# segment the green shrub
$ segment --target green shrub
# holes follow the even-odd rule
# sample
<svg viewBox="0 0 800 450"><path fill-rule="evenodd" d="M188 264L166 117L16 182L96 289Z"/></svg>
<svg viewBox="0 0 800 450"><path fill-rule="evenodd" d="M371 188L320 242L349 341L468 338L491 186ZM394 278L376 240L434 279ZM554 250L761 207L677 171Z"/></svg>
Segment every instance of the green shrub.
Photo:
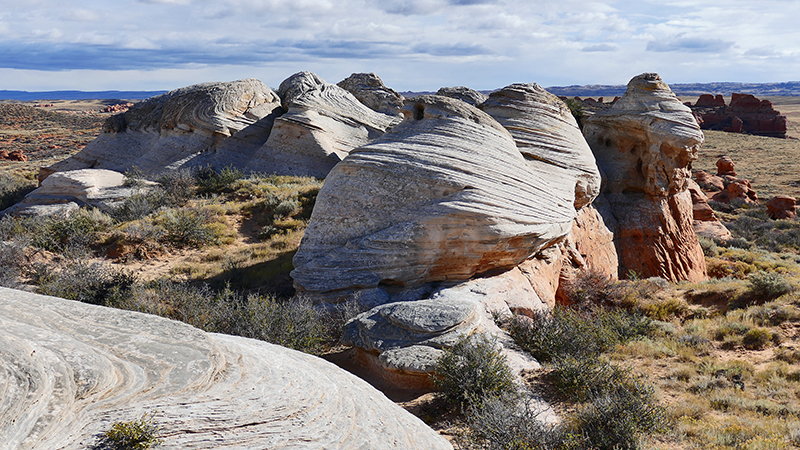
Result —
<svg viewBox="0 0 800 450"><path fill-rule="evenodd" d="M112 425L110 429L106 430L103 435L103 444L108 447L114 450L145 450L164 442L160 437L160 429L151 415L145 415L140 418L132 421L124 422L117 422Z"/></svg>
<svg viewBox="0 0 800 450"><path fill-rule="evenodd" d="M226 167L218 171L209 166L204 168L199 169L194 175L200 193L208 194L211 193L218 193L233 192L235 183L246 176L242 171L231 166Z"/></svg>
<svg viewBox="0 0 800 450"><path fill-rule="evenodd" d="M124 295L115 296L109 305L114 307L156 314L190 324L206 331L235 335L262 340L313 354L322 353L324 343L339 340L335 334L341 327L335 317L327 315L315 309L308 299L281 300L271 296L243 295L227 287L219 291L214 291L206 284L197 286L160 279L149 283L135 285Z"/></svg>
<svg viewBox="0 0 800 450"><path fill-rule="evenodd" d="M556 306L550 313L538 314L531 318L516 316L508 324L512 336L520 347L532 354L538 361L545 362L564 356L597 355L608 350L617 344L626 342L637 337L648 335L654 328L652 321L643 315L623 309L599 307L581 310L567 307Z"/></svg>
<svg viewBox="0 0 800 450"><path fill-rule="evenodd" d="M157 180L163 190L163 200L166 205L173 206L181 206L186 204L194 195L197 188L194 171L188 169L181 169L161 174Z"/></svg>
<svg viewBox="0 0 800 450"><path fill-rule="evenodd" d="M793 291L794 287L785 277L779 274L770 272L759 272L751 275L748 280L748 289L751 295L761 302L771 300Z"/></svg>
<svg viewBox="0 0 800 450"><path fill-rule="evenodd" d="M19 280L25 263L25 248L16 242L3 242L0 239L0 287L18 288L22 284Z"/></svg>
<svg viewBox="0 0 800 450"><path fill-rule="evenodd" d="M274 214L278 217L286 217L290 216L294 213L300 208L300 203L296 200L292 199L288 199L283 201L276 206L274 210Z"/></svg>
<svg viewBox="0 0 800 450"><path fill-rule="evenodd" d="M512 373L506 362L505 357L498 351L495 342L480 334L472 337L464 337L452 347L444 350L437 362L432 377L433 384L442 394L448 402L459 405L465 405L471 403L479 403L493 397L497 397L510 392L515 389Z"/></svg>
<svg viewBox="0 0 800 450"><path fill-rule="evenodd" d="M35 181L17 176L4 173L0 173L0 212L22 200L25 196L36 188L37 184Z"/></svg>
<svg viewBox="0 0 800 450"><path fill-rule="evenodd" d="M154 223L165 231L163 239L170 244L178 248L189 247L200 247L218 242L221 237L221 231L218 226L213 213L207 210L198 208L180 208L163 211L154 217Z"/></svg>
<svg viewBox="0 0 800 450"><path fill-rule="evenodd" d="M745 333L742 339L742 343L746 349L759 350L768 346L773 339L773 335L769 330L762 328L753 328Z"/></svg>
<svg viewBox="0 0 800 450"><path fill-rule="evenodd" d="M583 104L580 100L574 97L572 98L565 98L564 102L572 114L578 124L579 128L583 129L583 122L585 114Z"/></svg>
<svg viewBox="0 0 800 450"><path fill-rule="evenodd" d="M117 295L131 287L137 281L132 274L122 271L113 271L99 263L77 258L67 260L60 268L55 269L41 265L37 267L33 276L33 282L38 285L39 293L88 303L102 305L106 303L110 297Z"/></svg>
<svg viewBox="0 0 800 450"><path fill-rule="evenodd" d="M589 403L581 406L572 420L572 432L583 437L582 447L600 450L639 449L643 437L666 431L667 422L665 409L659 405L654 396L652 387L636 380L616 380L612 379L602 394L597 396Z"/></svg>
<svg viewBox="0 0 800 450"><path fill-rule="evenodd" d="M33 217L24 220L23 224L34 246L56 253L64 253L68 248L72 254L76 248L87 247L95 243L99 233L109 230L114 222L110 216L94 208L82 208L67 215L57 215Z"/></svg>
<svg viewBox="0 0 800 450"><path fill-rule="evenodd" d="M516 396L505 396L489 399L479 404L472 404L467 408L466 418L469 429L458 437L459 448L477 448L489 450L524 450L577 449L580 443L577 436L568 432L562 427L545 425L539 417L543 412L531 409L530 403Z"/></svg>
<svg viewBox="0 0 800 450"><path fill-rule="evenodd" d="M580 271L573 278L564 283L564 291L570 303L579 307L589 307L597 305L610 305L619 303L626 293L623 284L610 278L604 274L596 271Z"/></svg>
<svg viewBox="0 0 800 450"><path fill-rule="evenodd" d="M595 357L574 357L568 356L554 360L552 366L553 370L550 375L554 386L564 399L571 402L582 402L607 393L607 390L624 382L630 378L630 371L620 368L602 359Z"/></svg>
<svg viewBox="0 0 800 450"><path fill-rule="evenodd" d="M713 239L702 236L698 236L698 239L703 252L706 257L716 257L719 253L718 248L716 243Z"/></svg>

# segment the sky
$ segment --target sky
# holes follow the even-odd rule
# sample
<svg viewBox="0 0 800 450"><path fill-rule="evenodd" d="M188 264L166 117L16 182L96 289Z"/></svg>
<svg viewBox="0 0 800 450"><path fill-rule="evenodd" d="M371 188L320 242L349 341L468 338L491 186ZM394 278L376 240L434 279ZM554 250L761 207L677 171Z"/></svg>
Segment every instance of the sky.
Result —
<svg viewBox="0 0 800 450"><path fill-rule="evenodd" d="M479 90L499 88L515 82L536 82L543 86L602 84L626 84L635 74L657 71L667 83L722 82L775 82L800 80L800 0L635 1L509 0L0 0L0 90L167 90L202 82L257 78L273 87L297 71L310 70L333 84L356 72L376 72L386 85L400 91L434 91L443 86L467 86Z"/></svg>

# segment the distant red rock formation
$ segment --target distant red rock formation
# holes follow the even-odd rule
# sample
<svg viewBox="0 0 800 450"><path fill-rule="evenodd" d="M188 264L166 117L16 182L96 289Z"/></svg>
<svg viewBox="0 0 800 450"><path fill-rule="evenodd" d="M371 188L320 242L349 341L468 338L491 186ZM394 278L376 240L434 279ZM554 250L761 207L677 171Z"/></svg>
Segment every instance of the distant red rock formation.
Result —
<svg viewBox="0 0 800 450"><path fill-rule="evenodd" d="M24 154L22 150L16 150L9 152L5 150L0 150L0 160L17 161L27 161L28 157Z"/></svg>
<svg viewBox="0 0 800 450"><path fill-rule="evenodd" d="M773 104L767 100L761 100L750 94L733 93L730 105L726 105L723 97L719 95L704 94L700 96L695 104L691 107L697 118L702 129L717 130L739 133L743 132L758 135L786 138L787 125L786 118L775 110Z"/></svg>
<svg viewBox="0 0 800 450"><path fill-rule="evenodd" d="M107 112L105 113L111 112L115 113L126 112L132 105L133 107L133 103L125 103L123 104L117 104L108 106L102 109L101 112Z"/></svg>

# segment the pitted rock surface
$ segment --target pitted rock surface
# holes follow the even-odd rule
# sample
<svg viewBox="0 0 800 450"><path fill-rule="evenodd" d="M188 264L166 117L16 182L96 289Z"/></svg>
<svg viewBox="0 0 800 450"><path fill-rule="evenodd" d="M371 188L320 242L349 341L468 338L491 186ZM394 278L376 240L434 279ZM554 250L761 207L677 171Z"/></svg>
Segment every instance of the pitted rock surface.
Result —
<svg viewBox="0 0 800 450"><path fill-rule="evenodd" d="M285 449L453 449L445 439L359 378L319 358L260 341L204 332L182 323L140 313L112 309L7 289L0 288L0 398L0 450L95 448L101 434L115 422L133 420L152 412L164 440L159 449L231 449L254 448Z"/></svg>
<svg viewBox="0 0 800 450"><path fill-rule="evenodd" d="M405 101L406 119L375 142L356 149L332 170L318 196L310 222L294 260L293 278L298 289L318 301L337 302L356 292L370 291L370 305L388 302L393 293L434 282L466 280L489 270L512 268L567 233L574 217L574 184L569 191L558 187L565 182L527 164L507 130L485 113L463 102L440 96L424 96Z"/></svg>
<svg viewBox="0 0 800 450"><path fill-rule="evenodd" d="M693 227L693 213L691 197L687 190L691 162L697 158L697 151L704 137L690 109L682 104L657 74L641 74L630 81L625 95L612 106L586 119L584 132L604 176L604 192L617 223L615 241L620 261L620 274L626 274L631 270L643 277L659 276L673 281L689 280L698 281L706 278L705 260Z"/></svg>

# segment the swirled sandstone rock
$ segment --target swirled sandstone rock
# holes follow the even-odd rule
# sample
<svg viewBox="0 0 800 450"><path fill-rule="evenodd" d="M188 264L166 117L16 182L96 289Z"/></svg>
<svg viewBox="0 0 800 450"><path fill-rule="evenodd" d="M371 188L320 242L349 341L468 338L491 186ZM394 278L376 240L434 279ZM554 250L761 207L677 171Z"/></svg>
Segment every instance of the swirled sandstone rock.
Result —
<svg viewBox="0 0 800 450"><path fill-rule="evenodd" d="M332 170L318 196L309 226L294 259L293 277L299 290L334 302L359 290L364 304L388 303L393 292L405 292L432 282L462 280L496 269L510 269L565 235L569 231L574 215L574 188L568 192L560 187L564 180L553 179L545 170L528 165L508 131L485 113L461 101L439 96L422 96L406 101L404 121L374 142L356 149Z"/></svg>
<svg viewBox="0 0 800 450"><path fill-rule="evenodd" d="M533 82L532 84L513 84L490 94L489 98L479 107L494 118L511 133L519 150L525 157L529 165L539 172L562 182L552 184L552 188L566 191L562 195L573 195L576 210L591 203L599 193L601 179L594 156L568 107L557 97Z"/></svg>
<svg viewBox="0 0 800 450"><path fill-rule="evenodd" d="M638 75L630 81L625 95L612 106L586 119L584 133L605 178L604 193L611 206L611 211L617 221L615 239L620 261L620 274L632 271L643 277L657 276L674 281L687 280L698 281L706 278L705 260L692 224L693 211L691 197L686 187L690 176L690 163L697 158L697 151L704 137L690 109L682 104L656 73Z"/></svg>
<svg viewBox="0 0 800 450"><path fill-rule="evenodd" d="M352 94L362 103L375 111L394 116L398 116L402 117L400 110L403 106L404 97L396 91L385 86L380 78L375 73L355 73L336 84Z"/></svg>
<svg viewBox="0 0 800 450"><path fill-rule="evenodd" d="M0 450L97 448L99 436L115 422L133 420L152 412L164 440L161 449L323 449L451 449L451 444L365 382L319 358L260 341L203 332L185 324L145 314L118 310L0 288Z"/></svg>
<svg viewBox="0 0 800 450"><path fill-rule="evenodd" d="M327 83L315 74L308 72L298 72L282 82L279 91L286 113L275 120L272 131L264 145L255 153L250 163L250 169L287 175L326 177L329 171L353 149L373 141L382 135L392 126L400 121L399 117L392 116L374 111L366 106L350 93L339 86Z"/></svg>
<svg viewBox="0 0 800 450"><path fill-rule="evenodd" d="M43 170L40 175L40 180L54 172L90 168L100 168L124 172L135 166L144 174L157 174L168 170L209 165L216 167L232 166L245 168L253 153L267 140L275 117L282 113L279 97L258 79L247 79L231 82L206 83L185 87L148 99L133 106L126 112L108 118L101 135L80 152Z"/></svg>

